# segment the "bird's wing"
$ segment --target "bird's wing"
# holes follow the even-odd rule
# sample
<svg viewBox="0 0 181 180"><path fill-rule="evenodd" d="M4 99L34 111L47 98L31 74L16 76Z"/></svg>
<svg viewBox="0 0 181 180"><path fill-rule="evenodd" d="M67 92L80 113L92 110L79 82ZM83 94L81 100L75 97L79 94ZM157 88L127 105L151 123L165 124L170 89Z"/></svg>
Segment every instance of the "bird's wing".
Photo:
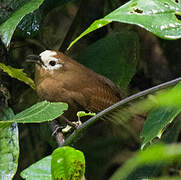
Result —
<svg viewBox="0 0 181 180"><path fill-rule="evenodd" d="M92 112L96 112L96 113L101 111L108 107L117 102L121 99L121 95L119 89L109 80L101 76L101 79L99 79L89 82L87 82L87 86L79 89L79 92L72 92L72 96L74 100L75 101L83 107L84 107L85 110Z"/></svg>

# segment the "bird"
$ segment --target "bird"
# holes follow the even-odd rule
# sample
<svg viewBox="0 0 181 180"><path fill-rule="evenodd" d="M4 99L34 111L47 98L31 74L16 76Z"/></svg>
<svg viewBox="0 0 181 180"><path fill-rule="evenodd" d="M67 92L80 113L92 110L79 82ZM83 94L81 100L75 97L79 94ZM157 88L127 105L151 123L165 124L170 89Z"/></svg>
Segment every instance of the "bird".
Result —
<svg viewBox="0 0 181 180"><path fill-rule="evenodd" d="M41 100L46 100L52 102L64 102L68 104L68 110L64 112L63 116L72 121L76 119L76 112L81 111L92 112L97 113L103 110L122 99L123 95L120 90L112 81L88 68L64 54L58 51L50 50L46 50L38 55L29 55L27 59L31 61L35 62L35 80L36 90L37 94Z"/></svg>

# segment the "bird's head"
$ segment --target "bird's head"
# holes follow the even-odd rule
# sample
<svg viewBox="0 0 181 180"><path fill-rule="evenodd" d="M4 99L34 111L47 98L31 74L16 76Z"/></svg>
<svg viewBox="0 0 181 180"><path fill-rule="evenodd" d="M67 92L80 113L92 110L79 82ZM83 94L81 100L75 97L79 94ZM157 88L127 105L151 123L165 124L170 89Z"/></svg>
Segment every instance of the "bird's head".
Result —
<svg viewBox="0 0 181 180"><path fill-rule="evenodd" d="M27 60L25 61L29 62L33 62L38 65L36 66L39 68L41 68L45 70L51 71L58 70L63 67L64 62L63 58L64 60L63 54L59 52L51 50L47 50L45 51L44 51L38 55L31 55L27 56Z"/></svg>

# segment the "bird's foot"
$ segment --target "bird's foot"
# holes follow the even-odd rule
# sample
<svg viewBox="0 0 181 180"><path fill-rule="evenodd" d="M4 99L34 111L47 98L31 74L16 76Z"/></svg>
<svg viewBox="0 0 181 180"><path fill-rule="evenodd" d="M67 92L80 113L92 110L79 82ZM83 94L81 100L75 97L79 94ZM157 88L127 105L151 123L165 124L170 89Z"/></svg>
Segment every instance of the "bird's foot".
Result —
<svg viewBox="0 0 181 180"><path fill-rule="evenodd" d="M55 124L54 129L52 135L53 136L54 136L59 132L61 132L63 127L58 125L59 124Z"/></svg>
<svg viewBox="0 0 181 180"><path fill-rule="evenodd" d="M76 129L80 127L82 124L83 123L79 120L75 122L71 122L71 125L68 124L65 128L62 129L62 132L65 133L69 132L72 128Z"/></svg>
<svg viewBox="0 0 181 180"><path fill-rule="evenodd" d="M55 120L50 123L52 130L53 131L52 136L55 136L57 142L59 147L61 147L63 145L64 141L64 136L62 132L62 127L58 124L57 123Z"/></svg>
<svg viewBox="0 0 181 180"><path fill-rule="evenodd" d="M82 124L82 123L79 118L78 121L72 123L74 123L76 127L76 129L80 127Z"/></svg>
<svg viewBox="0 0 181 180"><path fill-rule="evenodd" d="M72 127L73 126L67 125L66 126L66 127L62 129L62 133L67 133L71 131Z"/></svg>

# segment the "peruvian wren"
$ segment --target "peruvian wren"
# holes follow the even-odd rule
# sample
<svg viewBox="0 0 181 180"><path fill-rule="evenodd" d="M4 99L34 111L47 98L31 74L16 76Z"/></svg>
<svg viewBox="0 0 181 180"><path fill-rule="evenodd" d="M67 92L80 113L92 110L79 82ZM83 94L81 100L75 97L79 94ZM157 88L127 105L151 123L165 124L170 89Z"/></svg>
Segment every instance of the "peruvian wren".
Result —
<svg viewBox="0 0 181 180"><path fill-rule="evenodd" d="M82 110L96 113L101 111L113 104L119 101L122 97L120 91L113 82L105 77L100 75L96 73L62 53L55 51L50 50L46 50L38 56L29 56L29 58L36 60L35 74L35 78L36 90L39 97L43 100L47 100L53 102L66 102L68 105L68 110L64 114L65 117L70 120L76 119L76 113Z"/></svg>

